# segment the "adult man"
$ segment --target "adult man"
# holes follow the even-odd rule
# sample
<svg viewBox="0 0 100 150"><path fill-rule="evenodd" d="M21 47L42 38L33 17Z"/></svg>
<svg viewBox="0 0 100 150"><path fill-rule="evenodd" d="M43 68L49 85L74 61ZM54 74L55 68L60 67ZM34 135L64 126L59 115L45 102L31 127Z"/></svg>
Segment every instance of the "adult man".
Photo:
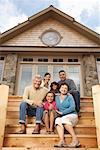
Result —
<svg viewBox="0 0 100 150"><path fill-rule="evenodd" d="M25 134L26 132L26 113L29 116L36 116L36 125L34 130L32 134L36 134L40 133L40 126L42 118L43 112L42 100L43 100L45 96L48 91L48 89L44 87L40 87L42 80L40 75L36 75L33 80L33 85L26 87L23 95L23 100L20 105L20 118L19 122L21 125L21 130L17 133L21 134Z"/></svg>
<svg viewBox="0 0 100 150"><path fill-rule="evenodd" d="M79 113L80 107L80 95L79 90L78 92L75 84L73 80L68 78L68 76L67 76L65 71L64 70L60 70L59 72L59 76L60 80L58 83L60 86L60 84L65 82L66 83L67 83L69 87L69 91L68 92L73 95L75 101L76 109L77 113Z"/></svg>

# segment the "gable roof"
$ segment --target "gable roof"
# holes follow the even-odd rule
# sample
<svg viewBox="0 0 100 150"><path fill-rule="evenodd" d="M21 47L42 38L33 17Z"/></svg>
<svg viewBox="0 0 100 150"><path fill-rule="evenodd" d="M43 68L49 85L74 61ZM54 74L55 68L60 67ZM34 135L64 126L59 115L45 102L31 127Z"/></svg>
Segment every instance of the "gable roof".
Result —
<svg viewBox="0 0 100 150"><path fill-rule="evenodd" d="M42 21L47 20L45 19L51 18L55 19L68 26L69 26L78 32L92 40L97 43L100 44L100 34L97 33L76 21L75 20L75 19L61 11L51 5L52 6L50 6L42 11L28 18L28 20L20 24L1 34L0 35L0 44L1 44L10 39L25 31L34 26L37 24L38 24Z"/></svg>

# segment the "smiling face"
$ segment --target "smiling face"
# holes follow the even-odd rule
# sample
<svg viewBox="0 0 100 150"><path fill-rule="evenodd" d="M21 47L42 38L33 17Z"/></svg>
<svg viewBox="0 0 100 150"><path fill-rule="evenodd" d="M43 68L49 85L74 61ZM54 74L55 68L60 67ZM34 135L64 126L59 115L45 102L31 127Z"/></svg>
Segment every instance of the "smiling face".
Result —
<svg viewBox="0 0 100 150"><path fill-rule="evenodd" d="M53 102L54 98L54 94L52 93L47 93L46 99L49 103Z"/></svg>
<svg viewBox="0 0 100 150"><path fill-rule="evenodd" d="M49 82L51 78L51 74L50 76L49 74L45 76L44 79L45 80Z"/></svg>
<svg viewBox="0 0 100 150"><path fill-rule="evenodd" d="M36 75L33 81L33 84L36 89L40 88L41 82L42 81L41 76L37 75L37 77Z"/></svg>
<svg viewBox="0 0 100 150"><path fill-rule="evenodd" d="M59 75L60 80L64 81L65 79L66 81L66 73L64 72L60 72Z"/></svg>
<svg viewBox="0 0 100 150"><path fill-rule="evenodd" d="M59 90L61 94L66 95L68 91L68 86L66 84L62 84L64 85L61 85L60 90Z"/></svg>

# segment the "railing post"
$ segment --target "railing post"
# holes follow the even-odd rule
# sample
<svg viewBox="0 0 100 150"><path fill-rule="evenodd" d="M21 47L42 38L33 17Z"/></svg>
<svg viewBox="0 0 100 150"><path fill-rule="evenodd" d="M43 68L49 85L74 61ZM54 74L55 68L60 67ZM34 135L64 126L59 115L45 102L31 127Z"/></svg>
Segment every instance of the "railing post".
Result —
<svg viewBox="0 0 100 150"><path fill-rule="evenodd" d="M100 85L94 85L92 88L93 99L94 109L95 121L96 125L97 139L98 148L100 148Z"/></svg>
<svg viewBox="0 0 100 150"><path fill-rule="evenodd" d="M6 85L0 85L0 150L1 150L3 145L4 133L5 129L6 119L7 105L8 99L9 87Z"/></svg>

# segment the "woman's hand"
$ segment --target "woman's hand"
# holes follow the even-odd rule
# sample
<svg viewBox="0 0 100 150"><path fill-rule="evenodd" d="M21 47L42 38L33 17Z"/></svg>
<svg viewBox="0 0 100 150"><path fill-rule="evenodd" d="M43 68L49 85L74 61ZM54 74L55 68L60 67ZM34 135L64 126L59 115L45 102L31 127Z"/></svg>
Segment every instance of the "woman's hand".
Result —
<svg viewBox="0 0 100 150"><path fill-rule="evenodd" d="M60 115L62 115L62 112L58 111L57 109L56 112Z"/></svg>

